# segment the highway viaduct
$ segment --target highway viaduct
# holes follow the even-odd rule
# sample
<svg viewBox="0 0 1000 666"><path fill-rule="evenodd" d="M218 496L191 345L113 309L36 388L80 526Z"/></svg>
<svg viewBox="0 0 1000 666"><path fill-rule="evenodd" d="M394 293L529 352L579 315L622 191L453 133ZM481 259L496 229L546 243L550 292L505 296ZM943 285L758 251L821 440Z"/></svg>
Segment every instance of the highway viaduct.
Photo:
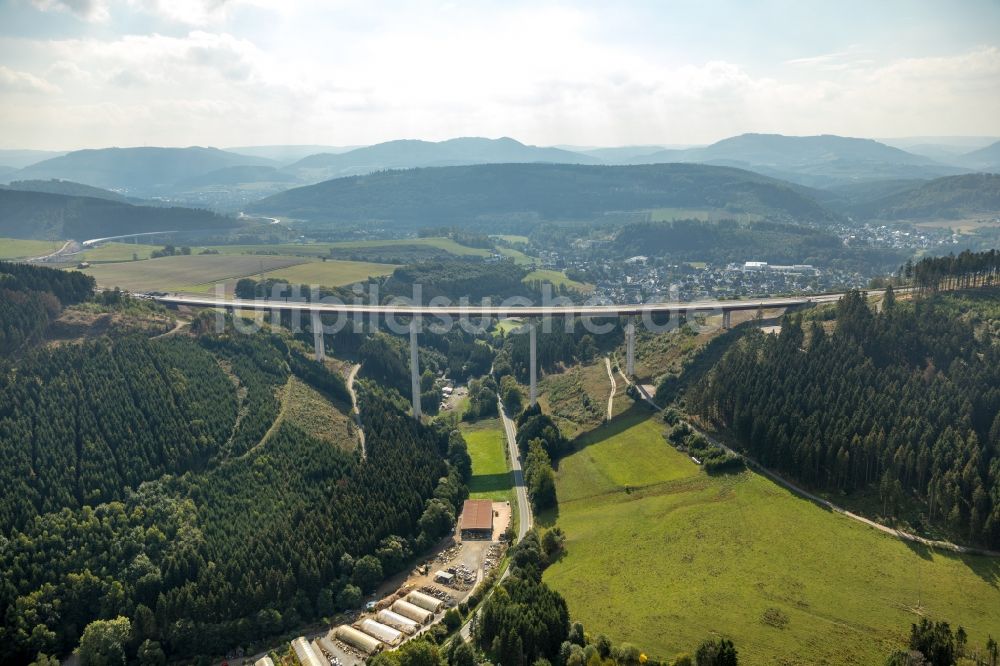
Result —
<svg viewBox="0 0 1000 666"><path fill-rule="evenodd" d="M626 317L626 374L631 377L634 373L635 343L635 318L668 314L679 317L694 317L698 315L721 314L723 327L730 328L732 312L786 308L839 301L844 293L819 295L724 301L718 300L632 304L567 304L535 306L531 305L425 305L404 303L382 304L353 304L266 299L250 300L231 298L213 298L179 295L158 295L153 298L164 305L213 308L234 311L240 310L308 313L311 317L316 359L321 360L326 356L320 314L330 314L378 317L409 317L411 387L414 418L421 417L420 384L417 340L421 317L447 317L461 320L514 317L527 320L551 317L578 317L583 318ZM527 324L529 335L529 366L530 404L534 405L537 399L537 339L536 324L531 322Z"/></svg>

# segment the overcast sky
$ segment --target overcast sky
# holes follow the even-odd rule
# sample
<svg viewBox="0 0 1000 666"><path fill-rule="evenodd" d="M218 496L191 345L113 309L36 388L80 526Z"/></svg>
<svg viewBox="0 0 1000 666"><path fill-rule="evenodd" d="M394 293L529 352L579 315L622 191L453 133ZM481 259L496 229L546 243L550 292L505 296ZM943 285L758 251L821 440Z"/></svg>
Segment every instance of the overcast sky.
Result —
<svg viewBox="0 0 1000 666"><path fill-rule="evenodd" d="M151 145L365 144L399 138L443 139L458 136L507 136L540 145L698 144L745 132L830 133L855 136L1000 135L1000 3L996 0L832 0L823 2L802 0L601 2L413 2L305 0L0 0L0 148L68 148Z"/></svg>

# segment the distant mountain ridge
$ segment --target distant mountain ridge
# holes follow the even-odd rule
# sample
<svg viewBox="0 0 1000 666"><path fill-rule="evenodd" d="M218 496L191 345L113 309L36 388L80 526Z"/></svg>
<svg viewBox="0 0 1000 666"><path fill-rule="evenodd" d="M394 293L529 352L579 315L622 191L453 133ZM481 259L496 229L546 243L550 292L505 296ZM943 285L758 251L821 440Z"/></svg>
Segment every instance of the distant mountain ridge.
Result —
<svg viewBox="0 0 1000 666"><path fill-rule="evenodd" d="M410 228L428 224L489 225L491 220L567 220L598 217L610 213L647 210L662 207L707 207L732 211L734 216L745 212L760 213L776 219L827 221L837 217L810 197L807 190L751 172L731 168L693 164L667 164L628 166L609 166L553 164L498 164L386 171L331 180L282 192L250 205L247 210L264 214L285 216L324 224L377 222L381 224Z"/></svg>
<svg viewBox="0 0 1000 666"><path fill-rule="evenodd" d="M262 158L235 154L213 148L194 147L178 148L140 147L93 149L76 151L31 165L16 173L17 179L55 179L68 180L96 187L123 191L138 196L155 196L169 191L177 181L231 166L274 166L271 161Z"/></svg>
<svg viewBox="0 0 1000 666"><path fill-rule="evenodd" d="M466 137L437 142L414 140L391 141L336 154L327 153L309 156L287 167L286 170L306 180L314 181L354 175L361 175L384 169L503 163L535 163L598 164L602 161L595 157L560 149L525 145L511 138L490 139L477 137Z"/></svg>
<svg viewBox="0 0 1000 666"><path fill-rule="evenodd" d="M671 149L627 158L631 164L677 162L723 165L746 169L810 187L829 187L845 182L869 179L929 178L962 173L963 169L937 162L929 158L891 147L874 140L830 135L808 136L790 136L775 134L745 134L725 139L708 146L686 149Z"/></svg>
<svg viewBox="0 0 1000 666"><path fill-rule="evenodd" d="M971 168L982 169L987 169L994 172L1000 172L1000 141L982 148L965 154L955 159L959 162Z"/></svg>

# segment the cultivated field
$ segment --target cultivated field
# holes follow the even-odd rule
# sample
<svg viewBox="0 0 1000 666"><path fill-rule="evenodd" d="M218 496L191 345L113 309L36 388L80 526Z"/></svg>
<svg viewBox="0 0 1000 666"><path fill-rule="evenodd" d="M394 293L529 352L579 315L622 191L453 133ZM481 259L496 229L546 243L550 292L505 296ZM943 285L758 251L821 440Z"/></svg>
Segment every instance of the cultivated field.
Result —
<svg viewBox="0 0 1000 666"><path fill-rule="evenodd" d="M135 291L154 291L208 293L213 291L217 283L224 283L227 293L231 292L237 280L244 277L274 278L296 284L339 286L365 280L370 276L390 274L394 265L332 260L324 262L300 257L261 255L196 255L167 257L142 261L130 261L95 265L85 271L94 276L101 287L118 287Z"/></svg>
<svg viewBox="0 0 1000 666"><path fill-rule="evenodd" d="M563 285L569 288L585 293L591 293L594 289L594 285L578 282L567 277L563 272L549 269L537 269L530 272L524 279L527 282L537 280L544 282L548 282L558 287Z"/></svg>
<svg viewBox="0 0 1000 666"><path fill-rule="evenodd" d="M343 261L330 260L325 262L319 261L312 261L282 268L267 272L263 277L285 280L291 283L300 284L328 286L332 287L352 284L361 281L366 281L368 277L388 275L395 269L395 265L365 262Z"/></svg>
<svg viewBox="0 0 1000 666"><path fill-rule="evenodd" d="M119 287L133 291L155 291L206 293L213 290L215 284L303 263L305 259L300 257L192 255L157 258L144 261L103 264L93 266L83 271L93 276L101 287Z"/></svg>
<svg viewBox="0 0 1000 666"><path fill-rule="evenodd" d="M560 525L567 533L567 555L545 572L545 580L567 597L571 615L593 633L605 632L616 642L631 641L649 654L666 658L691 649L710 634L733 638L743 664L883 664L889 652L903 644L910 624L924 615L966 627L970 645L983 646L990 631L996 637L1000 621L1000 560L947 554L903 542L845 517L828 512L751 472L709 477L687 457L668 446L661 436L662 424L645 412L633 411L584 437L574 453L560 461L557 475L558 515L541 516L543 521Z"/></svg>
<svg viewBox="0 0 1000 666"><path fill-rule="evenodd" d="M474 499L492 499L496 501L513 501L513 480L508 468L505 452L506 445L501 423L494 417L472 424L463 423L461 427L472 460L473 474L469 484L470 497Z"/></svg>
<svg viewBox="0 0 1000 666"><path fill-rule="evenodd" d="M71 259L78 261L87 261L92 263L107 262L117 262L132 261L134 256L139 260L149 259L153 251L162 249L164 245L126 243L122 242L110 242L88 250L72 255Z"/></svg>
<svg viewBox="0 0 1000 666"><path fill-rule="evenodd" d="M28 240L5 238L0 238L0 260L19 259L25 259L49 254L58 250L64 243L64 241L32 240Z"/></svg>

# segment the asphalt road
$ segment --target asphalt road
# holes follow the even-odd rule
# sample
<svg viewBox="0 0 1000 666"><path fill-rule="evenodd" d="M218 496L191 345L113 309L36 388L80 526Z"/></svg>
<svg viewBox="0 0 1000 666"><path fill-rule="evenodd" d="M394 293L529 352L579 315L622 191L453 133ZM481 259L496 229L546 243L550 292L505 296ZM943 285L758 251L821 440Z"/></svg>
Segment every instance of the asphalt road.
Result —
<svg viewBox="0 0 1000 666"><path fill-rule="evenodd" d="M513 420L509 418L502 403L498 399L498 407L507 440L516 496L518 505L519 525L517 540L521 539L532 527L533 519L526 489L519 453L516 442L516 427Z"/></svg>
<svg viewBox="0 0 1000 666"><path fill-rule="evenodd" d="M533 522L533 517L527 494L519 453L516 442L516 427L514 422L507 414L501 401L498 398L498 409L507 441L513 476L518 510L519 526L515 541L519 541L531 529ZM459 633L462 639L468 641L471 637L471 616L461 628ZM501 577L501 580L507 576L510 570L508 566ZM482 607L476 612L477 616Z"/></svg>

